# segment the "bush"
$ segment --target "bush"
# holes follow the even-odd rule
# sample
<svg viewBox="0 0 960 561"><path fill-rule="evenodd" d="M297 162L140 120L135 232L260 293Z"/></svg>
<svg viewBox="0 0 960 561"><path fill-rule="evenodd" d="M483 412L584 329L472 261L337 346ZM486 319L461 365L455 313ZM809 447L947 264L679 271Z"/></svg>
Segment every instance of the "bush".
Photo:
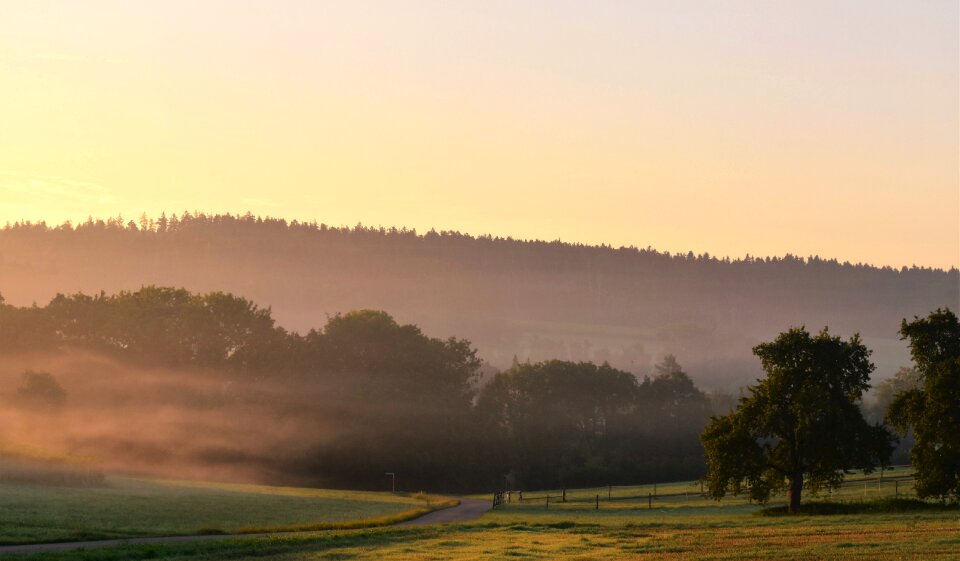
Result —
<svg viewBox="0 0 960 561"><path fill-rule="evenodd" d="M20 384L16 392L17 401L19 405L31 408L58 409L64 406L66 402L66 392L50 373L27 370L22 375Z"/></svg>

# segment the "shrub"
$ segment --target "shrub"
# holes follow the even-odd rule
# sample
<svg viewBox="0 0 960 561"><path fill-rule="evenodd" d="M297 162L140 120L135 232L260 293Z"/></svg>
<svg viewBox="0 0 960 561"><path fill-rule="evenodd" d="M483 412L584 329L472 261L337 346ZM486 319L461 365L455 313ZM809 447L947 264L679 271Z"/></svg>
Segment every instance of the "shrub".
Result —
<svg viewBox="0 0 960 561"><path fill-rule="evenodd" d="M20 384L16 392L17 404L30 408L57 409L63 407L66 402L66 392L50 373L27 370L22 375Z"/></svg>

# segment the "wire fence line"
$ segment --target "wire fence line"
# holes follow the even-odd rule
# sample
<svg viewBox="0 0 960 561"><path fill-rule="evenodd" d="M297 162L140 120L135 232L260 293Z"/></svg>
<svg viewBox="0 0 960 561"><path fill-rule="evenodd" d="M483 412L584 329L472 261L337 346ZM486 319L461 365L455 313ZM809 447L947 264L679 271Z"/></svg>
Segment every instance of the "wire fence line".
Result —
<svg viewBox="0 0 960 561"><path fill-rule="evenodd" d="M603 504L612 505L624 505L616 508L647 508L691 505L697 502L715 502L708 495L702 480L688 482L634 486L611 486L543 491L508 490L495 493L493 499L493 508L509 505L549 508L551 504L572 506L592 504L594 508L599 510ZM835 489L821 490L816 496L822 499L841 502L865 500L884 497L915 497L914 478L910 466L895 466L875 475L865 475L845 480ZM740 504L752 504L748 489L737 495L728 495L721 502Z"/></svg>

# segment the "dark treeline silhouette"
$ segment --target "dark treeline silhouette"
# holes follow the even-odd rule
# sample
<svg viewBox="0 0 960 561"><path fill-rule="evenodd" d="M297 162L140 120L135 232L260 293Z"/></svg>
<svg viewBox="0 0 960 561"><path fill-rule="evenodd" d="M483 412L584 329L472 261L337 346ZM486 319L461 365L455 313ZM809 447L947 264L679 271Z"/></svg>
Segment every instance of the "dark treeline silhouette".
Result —
<svg viewBox="0 0 960 561"><path fill-rule="evenodd" d="M323 328L300 335L276 326L270 312L245 299L220 292L197 294L184 289L153 287L111 295L57 295L45 307L0 305L0 439L28 439L27 444L54 448L68 454L100 458L106 469L125 469L183 476L232 476L270 482L383 489L385 472L395 472L403 490L485 491L508 484L524 488L660 481L702 475L705 462L697 439L711 412L710 401L671 356L658 365L655 376L640 378L611 366L569 361L519 362L509 369L489 376L469 341L426 337L417 326L400 324L384 312L364 310L331 316Z"/></svg>
<svg viewBox="0 0 960 561"><path fill-rule="evenodd" d="M705 254L669 254L650 248L595 246L430 231L425 233L396 228L340 227L256 217L187 213L158 218L91 220L78 225L12 224L0 231L0 288L12 303L46 302L58 292L111 293L147 285L183 286L194 292L225 290L270 306L274 316L286 329L303 332L317 325L317 318L356 309L388 309L400 322L417 324L429 333L467 337L480 349L482 359L501 369L510 366L513 357L536 362L555 358L608 364L641 376L651 372L654 357L676 353L706 388L733 388L749 383L762 373L748 349L776 334L785 325L830 326L840 332L860 332L873 350L879 378L888 377L910 360L894 329L900 320L940 307L960 305L960 273L956 270L877 267L814 257L719 258Z"/></svg>
<svg viewBox="0 0 960 561"><path fill-rule="evenodd" d="M711 413L709 400L680 368L673 357L667 357L658 374L640 381L633 375L606 365L553 361L518 365L506 372L498 374L481 392L477 411L485 426L492 427L498 467L506 476L505 484L533 483L540 487L587 486L626 482L663 481L670 478L697 478L704 472L704 458L697 438Z"/></svg>

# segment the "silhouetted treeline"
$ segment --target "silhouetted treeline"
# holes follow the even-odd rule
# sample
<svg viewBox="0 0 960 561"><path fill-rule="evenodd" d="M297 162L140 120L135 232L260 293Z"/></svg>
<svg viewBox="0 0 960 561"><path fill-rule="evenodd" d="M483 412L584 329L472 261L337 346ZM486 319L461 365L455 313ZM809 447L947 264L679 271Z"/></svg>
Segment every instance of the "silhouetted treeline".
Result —
<svg viewBox="0 0 960 561"><path fill-rule="evenodd" d="M477 411L484 424L493 428L494 456L508 486L517 482L552 488L610 484L622 482L663 481L671 476L679 479L700 477L704 472L704 460L698 437L711 413L708 399L682 370L672 357L668 357L657 376L640 381L631 374L606 365L553 361L518 365L498 375L481 390Z"/></svg>
<svg viewBox="0 0 960 561"><path fill-rule="evenodd" d="M329 317L324 327L301 336L276 326L269 310L224 292L197 294L181 289L149 287L113 295L58 295L43 307L18 307L0 304L0 383L21 384L0 409L0 438L31 438L65 448L64 452L101 458L110 466L174 474L241 471L264 481L383 489L385 472L396 472L402 489L485 491L505 485L527 488L655 481L700 476L705 466L697 437L711 412L710 403L672 356L664 359L653 377L640 378L605 364L558 361L519 363L482 381L483 366L471 344L463 339L431 339L416 326L399 324L385 312L365 310ZM57 408L33 407L22 390L27 377L34 386L57 388ZM21 367L39 371L22 376Z"/></svg>
<svg viewBox="0 0 960 561"><path fill-rule="evenodd" d="M830 326L841 333L859 331L873 349L880 376L887 377L910 360L894 331L900 320L943 306L960 307L960 273L956 270L876 267L814 257L718 258L710 255L670 254L650 248L595 246L430 231L425 233L393 228L338 227L257 217L185 213L161 218L93 220L77 225L12 224L0 231L0 289L12 303L46 302L58 292L134 290L146 284L183 286L195 292L224 290L271 306L274 316L286 329L304 332L316 325L316 318L357 309L387 309L402 322L414 323L431 333L466 337L481 349L481 358L502 369L510 366L513 357L534 362L556 358L609 364L641 376L651 372L653 357L676 353L707 388L732 388L751 382L760 372L748 349L772 337L785 325Z"/></svg>

